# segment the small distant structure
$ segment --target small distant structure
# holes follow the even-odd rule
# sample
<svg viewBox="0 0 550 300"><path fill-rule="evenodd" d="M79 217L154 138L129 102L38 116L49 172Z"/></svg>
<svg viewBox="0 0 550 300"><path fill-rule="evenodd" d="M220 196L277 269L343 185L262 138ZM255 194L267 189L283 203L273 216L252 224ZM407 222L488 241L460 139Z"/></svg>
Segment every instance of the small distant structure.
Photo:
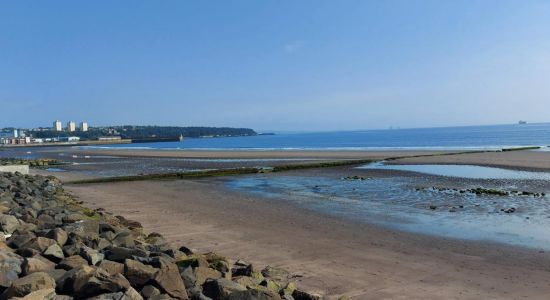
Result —
<svg viewBox="0 0 550 300"><path fill-rule="evenodd" d="M19 136L19 133L17 129L14 129L13 133L13 137L16 138L20 137Z"/></svg>
<svg viewBox="0 0 550 300"><path fill-rule="evenodd" d="M72 136L69 136L65 137L58 137L58 141L63 142L76 142L80 141L80 137Z"/></svg>
<svg viewBox="0 0 550 300"><path fill-rule="evenodd" d="M53 129L58 132L60 132L64 129L62 129L62 124L60 120L57 120L53 122Z"/></svg>
<svg viewBox="0 0 550 300"><path fill-rule="evenodd" d="M524 125L528 123L527 122L523 120L522 120L518 121L519 126L520 125Z"/></svg>
<svg viewBox="0 0 550 300"><path fill-rule="evenodd" d="M83 132L87 132L88 130L88 123L86 122L81 122L80 125L80 131Z"/></svg>
<svg viewBox="0 0 550 300"><path fill-rule="evenodd" d="M70 120L67 124L67 130L68 132L72 132L76 131L76 126L75 122L71 121Z"/></svg>
<svg viewBox="0 0 550 300"><path fill-rule="evenodd" d="M101 136L103 137L98 137L97 140L100 141L114 141L123 139L120 137L122 136Z"/></svg>

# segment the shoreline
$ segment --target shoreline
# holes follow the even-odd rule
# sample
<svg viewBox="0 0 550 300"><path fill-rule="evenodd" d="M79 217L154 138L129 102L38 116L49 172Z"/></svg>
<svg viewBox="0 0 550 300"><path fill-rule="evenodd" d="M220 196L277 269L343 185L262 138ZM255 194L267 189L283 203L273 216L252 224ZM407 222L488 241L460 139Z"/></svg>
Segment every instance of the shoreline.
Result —
<svg viewBox="0 0 550 300"><path fill-rule="evenodd" d="M389 151L349 151L339 150L335 151L309 150L268 150L264 151L248 150L232 150L228 151L222 150L146 150L140 149L134 150L130 149L126 150L118 150L98 149L94 150L82 149L76 149L72 148L70 152L85 155L105 155L123 157L163 158L199 158L210 159L214 158L237 159L278 158L293 158L302 159L306 158L329 159L371 159L375 158L382 159L393 157L425 155L444 154L455 153L458 151L427 151L423 150L405 151L401 150Z"/></svg>
<svg viewBox="0 0 550 300"><path fill-rule="evenodd" d="M101 207L139 221L148 229L160 232L171 242L188 244L202 251L215 249L232 258L242 258L265 264L280 262L280 266L292 272L303 270L300 287L325 294L332 300L343 294L356 299L369 299L390 298L406 294L412 299L460 298L465 299L494 297L499 298L512 298L526 295L535 298L550 292L550 287L542 283L550 280L550 255L533 249L490 242L453 239L400 231L376 225L353 222L319 214L284 202L270 201L223 188L223 179L209 180L159 181L128 182L78 186L66 185L69 191L94 208ZM531 286L527 288L520 282L510 280L519 276L523 281L529 278ZM438 285L444 282L448 283L444 289Z"/></svg>
<svg viewBox="0 0 550 300"><path fill-rule="evenodd" d="M243 258L262 265L275 264L294 273L302 271L299 285L305 289L327 295L327 299L335 299L344 294L356 299L381 299L407 296L412 299L436 299L447 298L470 299L488 298L501 299L528 297L534 299L544 299L550 292L550 254L536 249L484 241L463 240L390 229L381 225L362 224L325 215L281 201L267 201L261 197L230 190L223 186L226 177L177 180L148 180L142 181L76 185L66 185L66 189L92 207L103 207L110 211L141 222L147 230L160 232L173 244L187 244L202 251L216 250L231 258ZM529 168L533 166L545 166L541 162L550 161L550 152L514 151L510 152L474 153L454 155L439 155L435 153L421 153L433 156L417 157L418 152L394 152L354 153L365 159L410 156L394 160L391 163L449 163L453 162L473 164L485 162L492 166L499 164L512 168ZM332 171L323 169L289 171L284 174L316 176ZM160 160L173 157L142 156L143 152L137 150L131 157L138 155L144 159ZM208 159L225 158L232 153L209 153ZM255 155L276 155L285 159L286 152L271 153L255 153ZM80 175L75 170L62 175L68 179ZM308 153L328 160L327 153ZM206 155L204 152L192 152L196 156ZM337 154L341 157L351 155L345 152Z"/></svg>

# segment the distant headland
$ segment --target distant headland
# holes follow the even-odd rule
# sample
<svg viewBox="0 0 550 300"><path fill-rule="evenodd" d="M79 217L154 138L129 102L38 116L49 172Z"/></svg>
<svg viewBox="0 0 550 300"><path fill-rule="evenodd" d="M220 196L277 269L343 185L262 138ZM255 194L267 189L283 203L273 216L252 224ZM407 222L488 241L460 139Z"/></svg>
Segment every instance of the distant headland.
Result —
<svg viewBox="0 0 550 300"><path fill-rule="evenodd" d="M89 126L87 122L81 122L78 128L74 125L76 123L71 121L67 123L67 127L63 128L61 122L56 120L51 127L26 128L26 129L9 127L0 129L0 145L29 145L93 144L150 142L177 141L186 138L238 137L259 135L253 129L247 128L217 127L193 126L186 127L174 126L136 125L106 126Z"/></svg>

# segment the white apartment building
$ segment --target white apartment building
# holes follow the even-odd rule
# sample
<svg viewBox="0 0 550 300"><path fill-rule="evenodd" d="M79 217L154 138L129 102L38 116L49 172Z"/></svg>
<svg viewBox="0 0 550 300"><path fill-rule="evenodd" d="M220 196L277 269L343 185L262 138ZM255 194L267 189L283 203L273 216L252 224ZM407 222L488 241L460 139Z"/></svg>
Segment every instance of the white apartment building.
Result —
<svg viewBox="0 0 550 300"><path fill-rule="evenodd" d="M57 120L53 122L53 127L55 131L59 131L59 132L63 130L61 121Z"/></svg>
<svg viewBox="0 0 550 300"><path fill-rule="evenodd" d="M67 124L67 130L68 132L72 132L76 131L76 126L75 122L71 121L70 120Z"/></svg>

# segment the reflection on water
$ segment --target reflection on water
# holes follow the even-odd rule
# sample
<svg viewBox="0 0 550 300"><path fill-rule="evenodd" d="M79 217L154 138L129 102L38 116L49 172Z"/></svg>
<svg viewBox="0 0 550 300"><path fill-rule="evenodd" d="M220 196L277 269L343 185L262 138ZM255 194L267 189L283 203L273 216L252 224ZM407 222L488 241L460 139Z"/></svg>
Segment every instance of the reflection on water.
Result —
<svg viewBox="0 0 550 300"><path fill-rule="evenodd" d="M550 249L550 236L547 231L550 226L550 204L546 197L479 195L441 192L434 190L416 190L417 179L409 177L396 177L371 179L363 181L355 180L343 180L332 178L286 176L252 176L233 179L226 184L231 188L257 194L275 200L286 200L305 208L326 214L356 221L380 224L404 230L464 239L489 240L511 244ZM516 208L514 213L503 213L503 209Z"/></svg>
<svg viewBox="0 0 550 300"><path fill-rule="evenodd" d="M469 165L447 165L441 164L409 165L388 165L380 163L374 163L363 166L357 168L360 169L367 169L390 170L409 171L433 175L475 179L500 179L523 180L550 180L550 173L546 172L534 172L514 170L500 168Z"/></svg>

